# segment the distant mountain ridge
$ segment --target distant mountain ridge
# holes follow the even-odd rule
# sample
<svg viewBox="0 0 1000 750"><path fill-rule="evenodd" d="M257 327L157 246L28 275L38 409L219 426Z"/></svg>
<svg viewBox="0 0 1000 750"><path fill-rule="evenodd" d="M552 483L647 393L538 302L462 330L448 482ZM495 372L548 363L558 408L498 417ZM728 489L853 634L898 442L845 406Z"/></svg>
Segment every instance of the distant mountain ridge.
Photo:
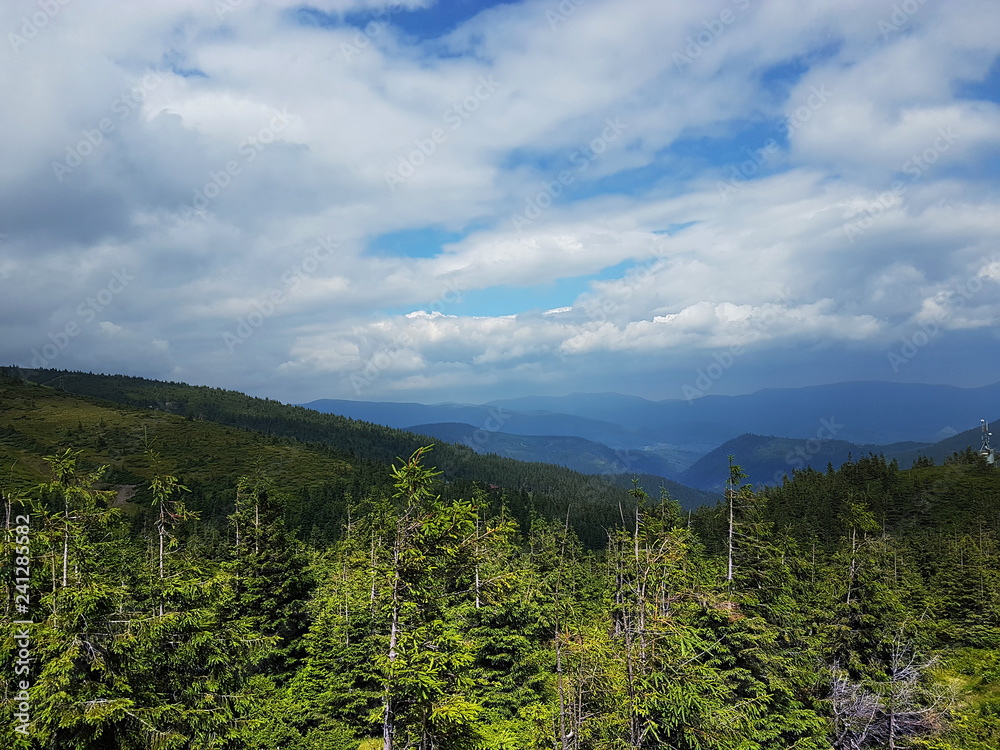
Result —
<svg viewBox="0 0 1000 750"><path fill-rule="evenodd" d="M423 424L464 423L489 433L498 432L527 436L562 436L583 438L613 448L703 456L722 444L743 434L776 435L798 440L816 439L823 432L824 438L873 447L905 442L929 444L978 425L982 417L1000 407L1000 383L969 389L948 386L861 381L790 389L767 389L741 396L708 396L690 401L682 399L655 401L616 393L578 394L556 397L532 396L494 401L480 405L443 404L433 405L319 399L303 406L399 428Z"/></svg>
<svg viewBox="0 0 1000 750"><path fill-rule="evenodd" d="M955 453L961 453L970 447L977 452L981 446L981 428L976 427L934 443L902 442L884 445L860 444L839 440L810 439L805 441L791 438L745 434L727 442L702 457L675 479L684 485L711 492L720 492L724 486L729 455L733 455L747 477L746 482L753 484L778 484L784 475L792 476L794 470L809 468L822 471L830 464L836 469L850 459L856 460L869 454L882 455L889 462L896 460L901 469L910 468L919 457L930 458L939 466Z"/></svg>
<svg viewBox="0 0 1000 750"><path fill-rule="evenodd" d="M840 424L837 438L860 443L884 444L905 441L934 442L946 436L941 431L958 431L979 424L980 418L1000 407L1000 382L976 388L876 381L851 381L836 384L764 390L740 396L706 396L689 401L685 399L654 401L618 394L575 394L559 397L530 397L492 401L490 405L516 410L556 412L627 425L636 432L690 429L688 438L711 442L719 430L728 431L723 441L749 431L810 439L820 427L820 419L833 419ZM667 442L676 442L676 434L668 434Z"/></svg>
<svg viewBox="0 0 1000 750"><path fill-rule="evenodd" d="M553 463L584 473L616 474L621 473L643 473L666 477L676 475L698 458L697 454L676 450L672 453L662 450L613 449L606 445L580 437L519 435L496 431L487 431L465 423L437 423L407 426L408 431L466 445L480 453L491 453L519 460Z"/></svg>
<svg viewBox="0 0 1000 750"><path fill-rule="evenodd" d="M647 438L639 432L622 425L573 414L537 411L523 412L510 409L501 405L481 405L447 404L426 405L415 403L369 402L332 399L321 399L300 405L325 413L332 413L355 419L402 429L418 424L464 423L490 433L502 431L511 434L531 436L572 436L600 442L615 448L628 447L641 443Z"/></svg>

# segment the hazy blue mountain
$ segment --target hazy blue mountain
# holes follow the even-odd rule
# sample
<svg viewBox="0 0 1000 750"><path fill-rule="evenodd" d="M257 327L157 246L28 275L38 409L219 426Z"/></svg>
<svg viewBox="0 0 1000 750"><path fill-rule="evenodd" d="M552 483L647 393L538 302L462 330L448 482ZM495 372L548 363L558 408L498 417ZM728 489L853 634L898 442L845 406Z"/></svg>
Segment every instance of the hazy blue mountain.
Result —
<svg viewBox="0 0 1000 750"><path fill-rule="evenodd" d="M673 479L698 458L698 454L662 447L656 450L614 449L597 442L574 436L551 436L517 435L504 432L489 432L469 424L449 422L406 426L408 431L433 437L449 442L467 445L480 453L494 453L501 456L526 461L538 461L557 464L584 473L644 473Z"/></svg>
<svg viewBox="0 0 1000 750"><path fill-rule="evenodd" d="M949 386L871 382L855 382L795 389L765 390L747 396L727 397L708 397L694 402L697 409L700 401L704 401L701 411L707 421L722 417L728 412L738 416L747 429L774 434L807 438L816 437L823 419L837 422L837 439L866 444L885 444L903 441L934 442L955 432L977 426L980 420L1000 404L1000 383L976 389L963 389Z"/></svg>
<svg viewBox="0 0 1000 750"><path fill-rule="evenodd" d="M502 431L513 434L533 436L565 435L584 438L617 448L637 446L656 441L654 435L644 435L628 426L577 415L553 412L520 412L498 405L478 405L444 404L426 405L411 403L374 402L323 399L303 404L307 408L402 429L418 424L463 423L488 432Z"/></svg>
<svg viewBox="0 0 1000 750"><path fill-rule="evenodd" d="M979 388L965 389L951 386L860 381L790 389L767 389L740 396L707 395L701 398L654 401L617 394L576 394L560 397L535 397L496 401L491 404L512 409L547 410L626 425L640 434L651 434L669 443L708 442L716 445L748 431L805 438L814 437L821 426L820 420L826 419L839 424L837 438L854 442L882 444L910 440L930 442L979 424L979 420L1000 404L1000 382Z"/></svg>
<svg viewBox="0 0 1000 750"><path fill-rule="evenodd" d="M578 393L557 397L535 396L490 401L486 406L497 406L515 411L562 413L585 417L613 423L620 423L625 419L642 414L649 408L654 408L660 403L639 397L610 392L604 393Z"/></svg>
<svg viewBox="0 0 1000 750"><path fill-rule="evenodd" d="M801 440L823 438L867 445L882 445L906 441L930 443L979 425L979 419L1000 405L1000 383L970 390L951 386L871 382L850 382L791 389L765 389L752 394L655 401L613 393L579 394L557 397L538 396L501 400L482 405L441 404L432 405L326 400L303 404L307 407L401 428L416 424L460 422L485 430L521 435L581 437L616 449L663 450L668 458L677 450L701 455L745 433L779 435Z"/></svg>
<svg viewBox="0 0 1000 750"><path fill-rule="evenodd" d="M408 431L452 443L467 445L479 453L497 455L522 461L551 463L569 468L582 473L607 475L618 485L629 487L632 476L641 477L641 484L651 496L658 497L658 488L662 486L669 491L670 495L688 508L715 501L715 494L684 486L671 479L698 457L691 454L680 454L672 461L654 453L634 450L615 450L605 445L577 437L557 436L534 436L514 435L501 432L486 432L471 425L460 423L438 423L407 426Z"/></svg>

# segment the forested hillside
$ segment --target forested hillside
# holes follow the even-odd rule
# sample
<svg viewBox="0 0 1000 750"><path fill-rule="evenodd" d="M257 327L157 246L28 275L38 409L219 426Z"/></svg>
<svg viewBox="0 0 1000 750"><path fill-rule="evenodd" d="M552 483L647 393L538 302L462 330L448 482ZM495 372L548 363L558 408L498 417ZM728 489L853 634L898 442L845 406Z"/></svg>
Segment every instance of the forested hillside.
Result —
<svg viewBox="0 0 1000 750"><path fill-rule="evenodd" d="M142 411L6 378L0 384L4 557L4 631L3 706L0 746L40 748L491 748L749 750L918 747L930 750L993 750L1000 745L1000 474L970 451L907 471L872 455L830 472L798 471L782 486L754 493L734 464L724 500L688 513L670 498L582 482L545 495L458 478L446 485L434 469L443 454L386 429L393 467L360 460L321 431L377 428L306 415L298 425L315 425L306 445L278 433L282 411L248 399L240 412L233 393L203 389L183 405L169 397L180 388L163 384L163 399L141 404L128 379L120 378L118 404L133 400ZM335 530L301 518L327 506L316 487L329 486ZM221 413L257 424L261 432L211 423Z"/></svg>
<svg viewBox="0 0 1000 750"><path fill-rule="evenodd" d="M410 455L417 447L437 442L435 456L444 479L460 486L473 481L505 488L512 509L523 522L530 507L547 516L562 516L571 498L581 508L573 524L587 545L603 544L605 527L617 520L617 502L625 497L623 490L614 490L609 506L608 483L620 486L632 473L620 477L587 475L550 464L507 459L494 455L479 455L467 446L442 443L431 437L256 397L232 391L131 377L102 375L54 370L17 370L13 376L44 384L56 390L96 398L145 410L160 410L198 422L210 422L260 433L272 439L287 439L358 462L363 473L382 472L396 457ZM658 478L656 487L665 484L684 508L691 509L716 499L716 495ZM720 462L719 475L725 476L725 467Z"/></svg>

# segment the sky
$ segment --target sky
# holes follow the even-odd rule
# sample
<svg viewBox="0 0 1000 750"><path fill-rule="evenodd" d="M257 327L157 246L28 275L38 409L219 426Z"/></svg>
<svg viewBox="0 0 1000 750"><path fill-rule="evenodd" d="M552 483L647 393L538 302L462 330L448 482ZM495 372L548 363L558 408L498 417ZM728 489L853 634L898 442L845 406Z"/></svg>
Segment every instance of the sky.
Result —
<svg viewBox="0 0 1000 750"><path fill-rule="evenodd" d="M859 380L983 385L1000 380L1000 10L995 0L547 0L538 2L323 0L3 0L0 20L0 364L117 373L222 387L296 403L318 398L473 403L518 396L614 391L660 400Z"/></svg>

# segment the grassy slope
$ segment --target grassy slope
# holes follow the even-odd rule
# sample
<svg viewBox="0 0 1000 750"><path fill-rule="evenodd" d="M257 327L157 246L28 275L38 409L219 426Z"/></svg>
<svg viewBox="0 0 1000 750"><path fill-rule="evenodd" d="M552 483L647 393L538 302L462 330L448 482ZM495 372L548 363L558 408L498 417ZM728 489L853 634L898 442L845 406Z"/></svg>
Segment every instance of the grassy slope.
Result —
<svg viewBox="0 0 1000 750"><path fill-rule="evenodd" d="M48 477L47 466L42 457L68 448L83 449L82 460L89 465L107 464L112 470L110 477L115 484L139 484L152 475L144 446L147 441L162 456L164 467L187 482L205 484L234 483L239 476L252 474L257 466L283 487L296 488L344 477L353 471L352 463L311 447L205 421L192 420L159 411L128 408L30 383L0 382L0 465L4 469L0 483L22 490Z"/></svg>
<svg viewBox="0 0 1000 750"><path fill-rule="evenodd" d="M438 442L432 459L448 479L473 480L558 497L561 504L566 498L586 505L609 504L615 508L622 497L619 489L608 492L609 483L605 478L582 474L554 465L496 457L478 456L466 446L443 443L428 437L270 400L251 397L234 391L129 377L46 370L18 370L21 377L48 384L82 395L94 396L130 406L150 407L241 428L333 446L345 456L385 465L425 444ZM714 497L696 490L671 485L672 494L686 509L714 501Z"/></svg>

